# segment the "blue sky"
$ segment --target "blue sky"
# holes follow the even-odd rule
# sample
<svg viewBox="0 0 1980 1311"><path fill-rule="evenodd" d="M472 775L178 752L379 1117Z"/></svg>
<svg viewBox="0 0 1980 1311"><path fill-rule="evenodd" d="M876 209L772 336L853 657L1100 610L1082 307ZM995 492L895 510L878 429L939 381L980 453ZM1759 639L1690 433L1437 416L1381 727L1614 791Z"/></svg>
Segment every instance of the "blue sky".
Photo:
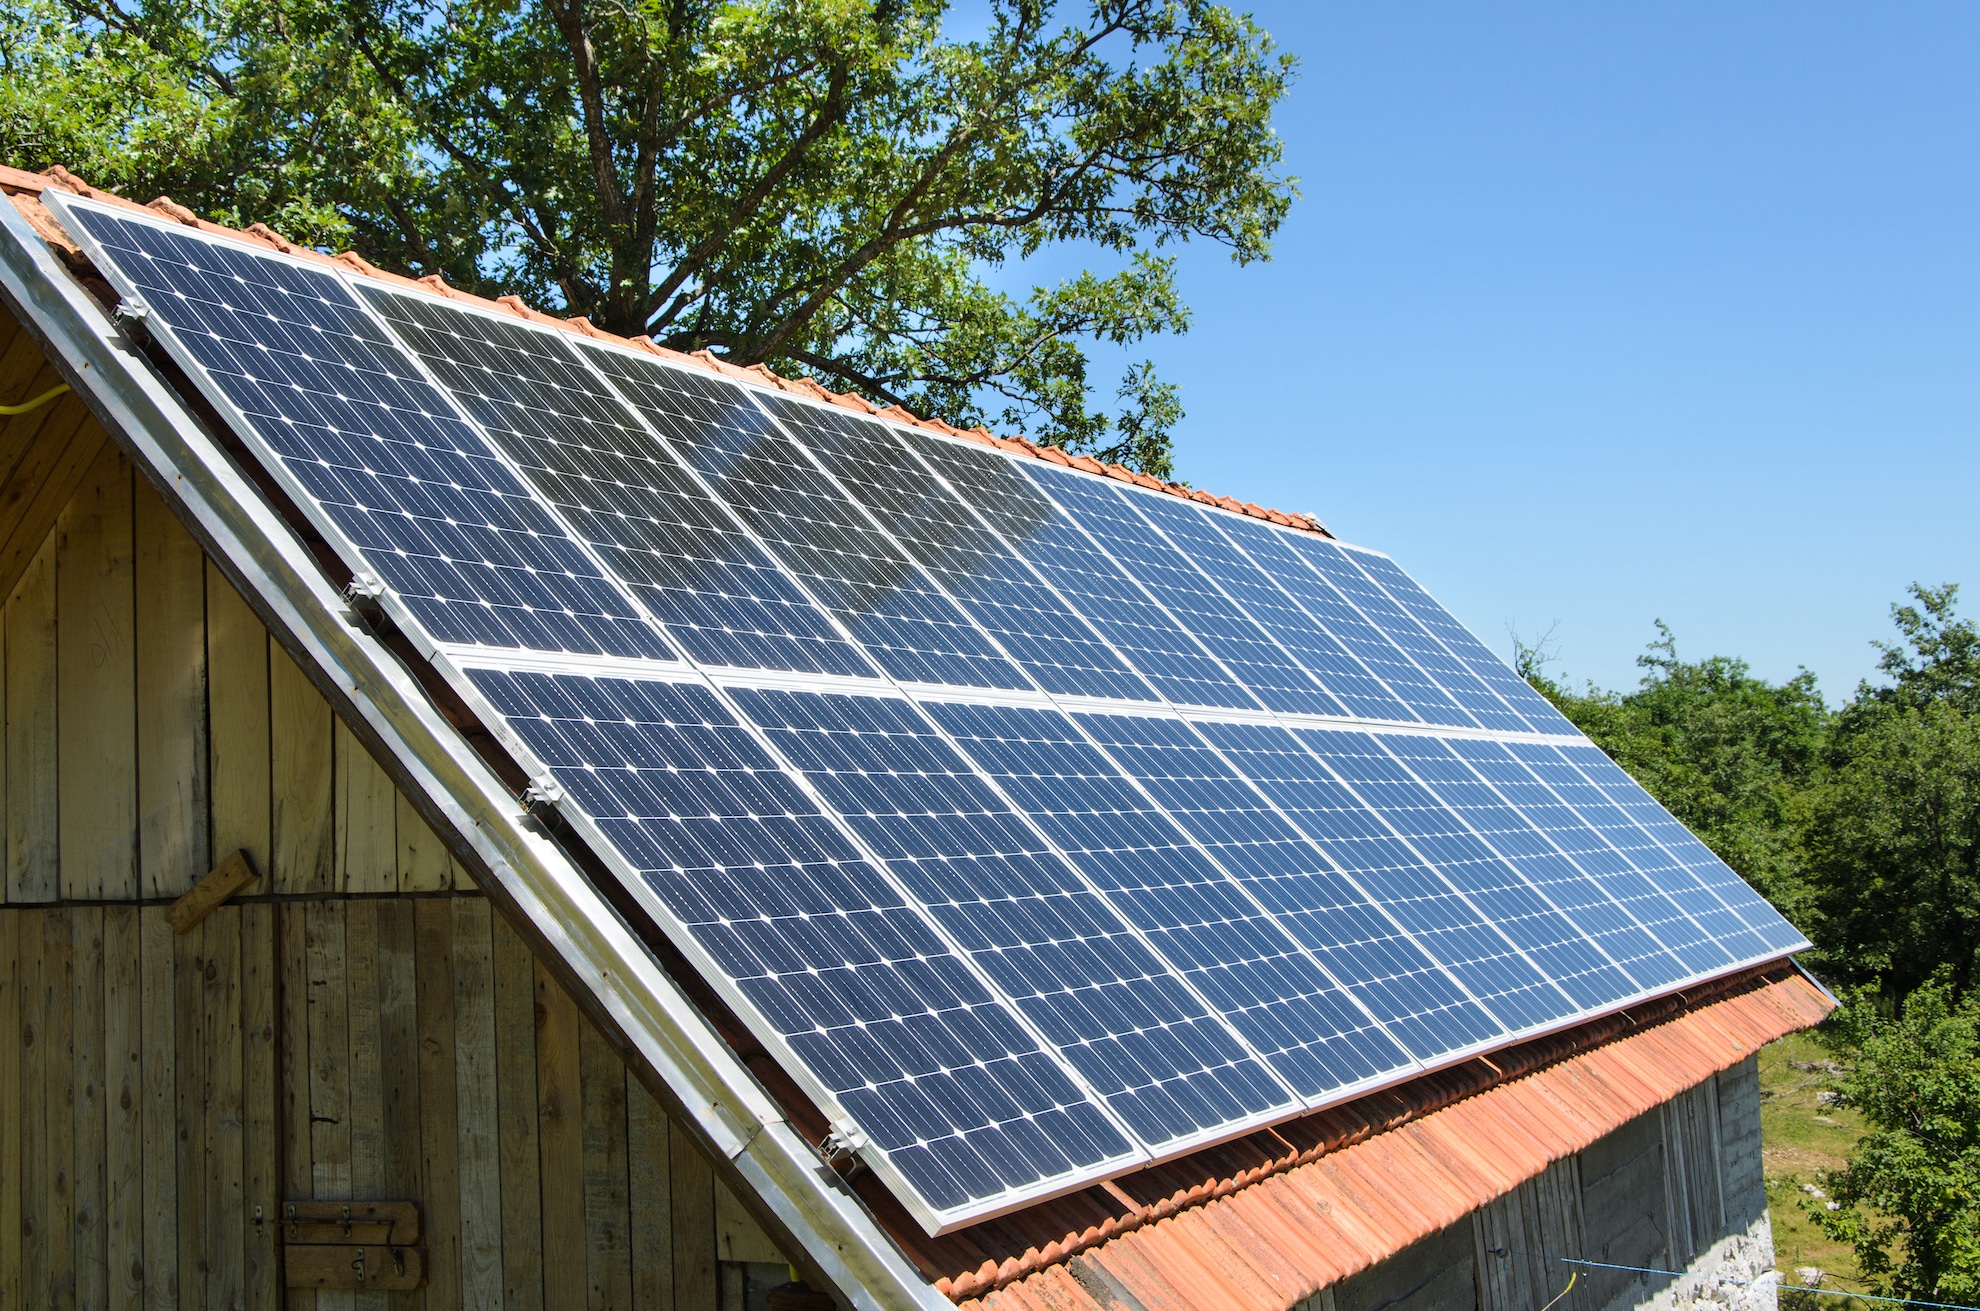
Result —
<svg viewBox="0 0 1980 1311"><path fill-rule="evenodd" d="M1772 679L1811 667L1833 703L1870 672L1891 603L1911 580L1967 582L1969 609L1980 613L1980 83L1980 6L1815 3L1253 5L1252 12L1304 68L1277 122L1303 193L1268 265L1239 270L1208 245L1184 253L1183 287L1197 314L1191 335L1136 348L1181 385L1189 414L1178 434L1179 473L1208 490L1318 514L1346 538L1389 551L1497 650L1554 626L1560 673L1628 687L1655 618L1672 624L1684 655L1739 654Z"/></svg>

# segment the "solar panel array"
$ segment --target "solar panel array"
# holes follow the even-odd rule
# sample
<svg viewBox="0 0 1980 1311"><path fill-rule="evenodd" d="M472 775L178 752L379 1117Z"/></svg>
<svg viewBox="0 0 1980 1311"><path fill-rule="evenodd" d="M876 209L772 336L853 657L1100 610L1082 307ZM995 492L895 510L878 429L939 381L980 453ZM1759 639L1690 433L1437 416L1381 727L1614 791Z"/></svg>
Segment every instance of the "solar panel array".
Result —
<svg viewBox="0 0 1980 1311"><path fill-rule="evenodd" d="M331 543L554 796L569 820L932 1233L1806 945L1801 936L1384 555L875 418L101 204L50 196L71 230Z"/></svg>

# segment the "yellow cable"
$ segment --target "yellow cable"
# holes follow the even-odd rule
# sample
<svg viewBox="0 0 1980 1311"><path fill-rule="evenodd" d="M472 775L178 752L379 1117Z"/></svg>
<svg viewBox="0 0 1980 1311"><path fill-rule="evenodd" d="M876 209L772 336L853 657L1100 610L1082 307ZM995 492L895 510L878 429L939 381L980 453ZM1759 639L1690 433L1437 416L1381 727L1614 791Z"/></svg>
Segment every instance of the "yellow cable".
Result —
<svg viewBox="0 0 1980 1311"><path fill-rule="evenodd" d="M72 389L65 382L28 401L15 405L0 405L0 416L12 416L24 414L37 409Z"/></svg>

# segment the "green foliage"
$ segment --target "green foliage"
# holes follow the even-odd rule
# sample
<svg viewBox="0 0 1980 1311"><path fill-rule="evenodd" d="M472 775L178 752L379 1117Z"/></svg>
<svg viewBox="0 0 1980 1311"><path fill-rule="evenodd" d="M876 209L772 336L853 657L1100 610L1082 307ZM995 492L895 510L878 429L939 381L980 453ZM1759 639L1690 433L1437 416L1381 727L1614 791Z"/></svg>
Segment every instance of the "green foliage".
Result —
<svg viewBox="0 0 1980 1311"><path fill-rule="evenodd" d="M1870 996L1854 997L1835 1020L1834 1045L1850 1064L1840 1085L1841 1103L1860 1109L1870 1127L1844 1169L1825 1175L1824 1184L1839 1209L1811 1208L1811 1215L1831 1236L1854 1246L1860 1270L1877 1293L1887 1296L1971 1305L1980 1301L1980 994L1962 993L1943 972L1910 992L1896 1017L1886 1018Z"/></svg>
<svg viewBox="0 0 1980 1311"><path fill-rule="evenodd" d="M21 168L63 163L96 182L145 196L155 189L227 222L267 221L300 240L349 244L379 266L566 308L611 330L797 372L963 423L990 421L1166 476L1179 398L1145 363L1125 373L1113 415L1091 407L1085 343L1123 346L1189 326L1166 246L1196 238L1222 244L1240 264L1263 258L1294 194L1270 120L1295 68L1251 20L1204 0L993 0L979 36L947 37L940 0L32 0L6 0L0 156ZM1013 296L991 285L1003 265L1070 242L1115 265Z"/></svg>
<svg viewBox="0 0 1980 1311"><path fill-rule="evenodd" d="M1812 933L1834 975L1856 982L1877 984L1890 999L1904 996L1942 967L1961 992L1972 987L1980 961L1980 716L1980 649L1973 623L1955 615L1956 587L1913 587L1918 606L1892 607L1902 644L1879 644L1889 686L1865 686L1839 717L1828 747L1829 768L1804 801L1800 835L1805 870L1816 910Z"/></svg>

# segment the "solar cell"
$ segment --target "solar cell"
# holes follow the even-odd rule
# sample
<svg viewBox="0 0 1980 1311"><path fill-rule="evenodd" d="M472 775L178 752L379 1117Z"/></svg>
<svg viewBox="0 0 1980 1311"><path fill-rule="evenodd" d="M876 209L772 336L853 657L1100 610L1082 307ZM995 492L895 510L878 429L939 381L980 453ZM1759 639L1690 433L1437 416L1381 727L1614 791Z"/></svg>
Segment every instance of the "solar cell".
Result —
<svg viewBox="0 0 1980 1311"><path fill-rule="evenodd" d="M1226 536L1216 521L1224 517L1175 498L1136 497L1138 508L1240 605L1251 618L1268 631L1311 676L1343 705L1345 714L1361 719L1412 721L1418 718L1295 600Z"/></svg>
<svg viewBox="0 0 1980 1311"><path fill-rule="evenodd" d="M1642 789L1640 785L1591 743L1562 745L1558 750L1627 814L1765 942L1774 950L1799 948L1803 941L1799 933L1699 840Z"/></svg>
<svg viewBox="0 0 1980 1311"><path fill-rule="evenodd" d="M1390 735L1379 740L1425 788L1595 946L1628 980L1634 991L1652 988L1683 978L1688 971L1633 916L1492 787L1448 742L1426 736ZM1594 1007L1622 999L1629 989L1619 989L1622 979L1603 973L1608 988L1592 987L1598 980L1563 981L1582 1006Z"/></svg>
<svg viewBox="0 0 1980 1311"><path fill-rule="evenodd" d="M556 804L932 1231L1083 1184L1448 1061L1805 945L1784 920L1385 556L827 406L52 192L50 202L122 290L147 302L159 338L355 568L376 574L407 631L447 650L438 666L562 792Z"/></svg>
<svg viewBox="0 0 1980 1311"><path fill-rule="evenodd" d="M924 447L932 465L1093 628L1167 699L1178 704L1257 710L1259 704L1057 506L1008 459L977 447L931 442Z"/></svg>
<svg viewBox="0 0 1980 1311"><path fill-rule="evenodd" d="M1318 628L1343 645L1399 700L1408 707L1410 719L1435 725L1473 727L1476 722L1365 615L1302 558L1291 535L1258 523L1230 518L1219 526L1243 547L1252 560L1310 615Z"/></svg>
<svg viewBox="0 0 1980 1311"><path fill-rule="evenodd" d="M757 422L680 428L674 440L682 455L756 532L782 564L844 624L864 650L888 675L905 682L1010 689L1029 688L1029 681L923 573L910 555L759 409ZM660 363L617 351L586 347L584 351L631 403L660 427L679 387L677 372Z"/></svg>
<svg viewBox="0 0 1980 1311"><path fill-rule="evenodd" d="M931 440L853 415L772 395L758 398L894 535L930 574L1047 692L1148 701L1156 699L1153 690L954 493L903 450L903 446L925 450Z"/></svg>
<svg viewBox="0 0 1980 1311"><path fill-rule="evenodd" d="M237 414L244 437L258 438L304 502L314 506L437 641L580 654L672 658L667 645L377 324L335 274L100 208L75 205L69 212L78 228L112 257L104 263L127 278L163 338L180 348L195 377L207 379L216 402Z"/></svg>
<svg viewBox="0 0 1980 1311"><path fill-rule="evenodd" d="M932 702L927 709L981 770L993 778L1184 979L1188 981L1303 1098L1361 1080L1370 1068L1365 1019L1292 937L1112 765L1066 716L1052 710ZM1258 1110L1286 1102L1283 1092L1260 1087Z"/></svg>
<svg viewBox="0 0 1980 1311"><path fill-rule="evenodd" d="M733 517L573 351L568 336L422 297L366 285L365 296L543 497L701 664L872 676L872 668ZM739 387L679 373L653 389L673 402L667 417L675 433L766 426Z"/></svg>
<svg viewBox="0 0 1980 1311"><path fill-rule="evenodd" d="M737 689L736 702L933 915L1143 1142L1154 1149L1207 1136L1256 1117L1259 1089L1270 1083L1251 1056L1176 976L905 700L845 695Z"/></svg>
<svg viewBox="0 0 1980 1311"><path fill-rule="evenodd" d="M1044 466L1028 471L1078 524L1193 636L1222 663L1232 676L1270 709L1300 714L1339 715L1346 713L1340 701L1331 696L1193 562L1151 527L1131 504L1146 498L1096 479Z"/></svg>
<svg viewBox="0 0 1980 1311"><path fill-rule="evenodd" d="M706 689L697 685L477 669L468 672L473 684L569 795L566 804L587 818L651 891L651 903L685 931L714 975L781 1040L799 1072L868 1136L884 1159L938 1213L1048 1185L1052 1179L1134 1159L1136 1152L1113 1124Z"/></svg>
<svg viewBox="0 0 1980 1311"><path fill-rule="evenodd" d="M1352 561L1451 652L1536 732L1579 736L1572 724L1462 625L1389 558L1369 551L1353 551Z"/></svg>
<svg viewBox="0 0 1980 1311"><path fill-rule="evenodd" d="M1291 541L1292 548L1418 668L1477 724L1498 731L1530 731L1530 726L1506 706L1482 681L1431 637L1428 632L1356 566L1361 552L1351 552L1316 538L1311 541ZM1453 722L1444 718L1433 722Z"/></svg>
<svg viewBox="0 0 1980 1311"><path fill-rule="evenodd" d="M1708 973L1729 964L1732 958L1668 895L1657 887L1598 832L1577 815L1502 744L1474 739L1450 739L1445 744L1485 779L1555 846L1587 873L1606 893L1683 965L1685 973Z"/></svg>

